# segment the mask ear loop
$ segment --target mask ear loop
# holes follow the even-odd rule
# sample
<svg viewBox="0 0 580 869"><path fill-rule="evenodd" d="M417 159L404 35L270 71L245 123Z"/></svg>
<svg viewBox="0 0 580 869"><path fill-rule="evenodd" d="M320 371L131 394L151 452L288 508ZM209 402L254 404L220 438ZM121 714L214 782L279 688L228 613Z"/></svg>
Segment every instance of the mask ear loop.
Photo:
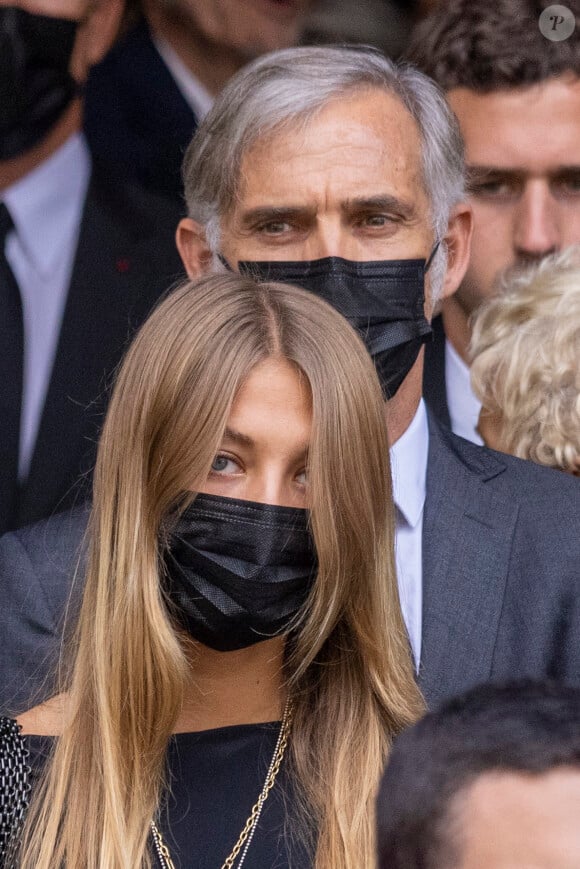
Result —
<svg viewBox="0 0 580 869"><path fill-rule="evenodd" d="M441 244L441 239L438 239L435 244L426 262L424 269L424 274L427 273L431 265L435 255Z"/></svg>
<svg viewBox="0 0 580 869"><path fill-rule="evenodd" d="M217 257L221 263L230 273L234 273L235 270L233 269L225 258L221 253L217 253Z"/></svg>

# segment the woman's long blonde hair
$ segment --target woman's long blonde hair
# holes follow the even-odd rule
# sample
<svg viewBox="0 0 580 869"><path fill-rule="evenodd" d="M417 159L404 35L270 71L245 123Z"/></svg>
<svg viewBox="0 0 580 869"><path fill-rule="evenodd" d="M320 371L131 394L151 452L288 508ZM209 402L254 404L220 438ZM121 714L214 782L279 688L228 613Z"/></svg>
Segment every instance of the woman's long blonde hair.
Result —
<svg viewBox="0 0 580 869"><path fill-rule="evenodd" d="M26 821L18 864L26 869L132 869L150 865L148 835L164 785L166 747L180 711L188 666L186 653L167 612L159 582L160 529L167 518L192 500L184 481L204 482L219 446L235 395L253 367L268 356L283 356L307 379L312 395L313 419L308 471L311 519L320 568L310 601L288 648L286 679L295 707L291 738L292 762L302 799L316 823L316 869L367 869L374 864L374 796L391 737L418 717L422 709L399 605L393 558L393 513L383 400L370 358L361 342L340 315L310 293L280 284L260 285L239 276L219 275L182 286L164 301L140 330L121 367L100 441L95 477L86 586L75 643L73 670L67 685L67 722L35 795Z"/></svg>

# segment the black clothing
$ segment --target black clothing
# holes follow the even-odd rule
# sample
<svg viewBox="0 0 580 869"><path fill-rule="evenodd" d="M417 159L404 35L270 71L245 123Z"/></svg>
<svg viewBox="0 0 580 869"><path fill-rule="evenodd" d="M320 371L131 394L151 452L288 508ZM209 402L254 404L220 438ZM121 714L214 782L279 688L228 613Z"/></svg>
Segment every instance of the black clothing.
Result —
<svg viewBox="0 0 580 869"><path fill-rule="evenodd" d="M445 335L442 316L439 315L432 320L433 340L426 345L423 378L423 394L426 402L437 420L445 427L451 428L451 423L446 390L445 359Z"/></svg>
<svg viewBox="0 0 580 869"><path fill-rule="evenodd" d="M11 515L14 509L18 476L19 443L23 380L24 331L22 305L19 288L5 253L6 237L14 225L6 204L0 201L0 309L2 313L0 320L0 369L3 375L0 393L0 414L3 430L0 440L0 464L4 470L0 475L0 515Z"/></svg>
<svg viewBox="0 0 580 869"><path fill-rule="evenodd" d="M183 193L181 170L183 156L197 126L197 119L156 48L146 22L142 21L114 46L102 62L92 68L85 91L84 129L93 157L115 166L123 175L150 190L169 197L181 205Z"/></svg>
<svg viewBox="0 0 580 869"><path fill-rule="evenodd" d="M277 741L280 722L234 726L193 733L176 734L171 739L167 750L170 791L161 806L157 823L177 869L219 869L235 844L262 789ZM293 802L290 784L283 765L265 803L244 865L249 869L310 869L313 861L305 845L287 834L288 811ZM7 823L4 805L15 802L4 791L9 776L5 772L13 761L15 754L14 721L0 718L0 833ZM16 739L29 750L28 763L32 782L37 777L51 748L52 737L16 735ZM0 868L5 864L0 837Z"/></svg>

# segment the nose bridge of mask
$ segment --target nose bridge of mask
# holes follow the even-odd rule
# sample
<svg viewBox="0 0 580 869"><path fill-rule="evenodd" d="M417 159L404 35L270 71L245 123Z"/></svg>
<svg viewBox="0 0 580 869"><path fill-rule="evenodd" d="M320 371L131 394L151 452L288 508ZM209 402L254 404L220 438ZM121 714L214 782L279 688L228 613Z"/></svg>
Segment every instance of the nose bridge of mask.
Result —
<svg viewBox="0 0 580 869"><path fill-rule="evenodd" d="M423 286L425 259L411 259L396 261L351 261L338 257L329 257L320 260L310 261L297 261L261 262L239 261L238 266L241 273L262 281L279 281L287 283L294 283L324 299L348 319L352 321L381 322L406 318L416 311L421 312L424 299Z"/></svg>
<svg viewBox="0 0 580 869"><path fill-rule="evenodd" d="M200 494L184 513L177 526L176 533L187 532L190 542L208 552L218 553L232 560L243 560L256 565L265 565L274 559L283 564L291 561L297 549L301 549L305 538L310 539L307 511L301 508L285 507L204 494ZM227 539L229 552L225 553L223 547Z"/></svg>

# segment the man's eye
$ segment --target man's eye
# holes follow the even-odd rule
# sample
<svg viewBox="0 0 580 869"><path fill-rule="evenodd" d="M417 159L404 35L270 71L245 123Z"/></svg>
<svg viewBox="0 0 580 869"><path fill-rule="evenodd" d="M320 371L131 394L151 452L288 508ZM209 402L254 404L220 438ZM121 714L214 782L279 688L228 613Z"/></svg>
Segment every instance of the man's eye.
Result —
<svg viewBox="0 0 580 869"><path fill-rule="evenodd" d="M226 455L218 454L214 459L211 466L211 470L215 473L228 474L236 473L239 469L239 464Z"/></svg>
<svg viewBox="0 0 580 869"><path fill-rule="evenodd" d="M514 184L511 184L507 181L480 181L480 182L471 186L471 191L474 196L511 196L516 192L516 188Z"/></svg>
<svg viewBox="0 0 580 869"><path fill-rule="evenodd" d="M553 184L556 195L568 195L575 196L580 195L580 175L576 176L564 177L556 180Z"/></svg>
<svg viewBox="0 0 580 869"><path fill-rule="evenodd" d="M292 227L287 221L273 221L262 224L258 227L258 231L264 234L271 235L280 235L291 231Z"/></svg>
<svg viewBox="0 0 580 869"><path fill-rule="evenodd" d="M520 185L515 182L501 179L491 180L485 181L473 182L470 186L470 191L473 196L485 198L509 198L517 196L520 191Z"/></svg>
<svg viewBox="0 0 580 869"><path fill-rule="evenodd" d="M369 214L371 215L366 215L360 218L358 222L359 226L366 228L383 228L390 225L394 222L394 216L383 214Z"/></svg>

